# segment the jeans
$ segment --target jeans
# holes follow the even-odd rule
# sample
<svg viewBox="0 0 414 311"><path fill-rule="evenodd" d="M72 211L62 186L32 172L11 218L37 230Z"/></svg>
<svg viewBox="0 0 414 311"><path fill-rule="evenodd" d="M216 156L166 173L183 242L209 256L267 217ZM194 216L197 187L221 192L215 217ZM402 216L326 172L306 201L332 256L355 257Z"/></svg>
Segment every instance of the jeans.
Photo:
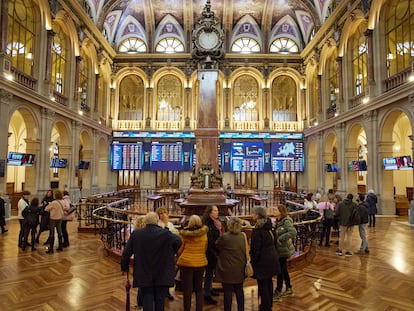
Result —
<svg viewBox="0 0 414 311"><path fill-rule="evenodd" d="M284 281L285 283L286 289L291 288L290 276L289 276L287 264L287 257L280 257L279 260L281 272L277 275L277 285L276 289L278 292L282 292L283 284Z"/></svg>
<svg viewBox="0 0 414 311"><path fill-rule="evenodd" d="M325 239L325 245L328 246L330 242L330 239L331 225L332 227L331 222L325 221L324 220L323 225L320 234L320 243L318 244L322 245L323 241L324 237Z"/></svg>
<svg viewBox="0 0 414 311"><path fill-rule="evenodd" d="M244 299L243 282L238 284L222 283L222 284L224 292L224 311L231 311L232 307L232 297L233 291L235 292L237 304L237 311L244 311Z"/></svg>
<svg viewBox="0 0 414 311"><path fill-rule="evenodd" d="M369 214L369 227L375 227L375 214Z"/></svg>
<svg viewBox="0 0 414 311"><path fill-rule="evenodd" d="M165 298L169 289L168 286L155 286L151 287L144 287L140 288L140 291L142 291L143 299L143 311L164 311L164 308Z"/></svg>
<svg viewBox="0 0 414 311"><path fill-rule="evenodd" d="M368 243L366 233L366 224L359 224L359 233L361 240L361 245L360 250L361 252L365 252L368 248Z"/></svg>

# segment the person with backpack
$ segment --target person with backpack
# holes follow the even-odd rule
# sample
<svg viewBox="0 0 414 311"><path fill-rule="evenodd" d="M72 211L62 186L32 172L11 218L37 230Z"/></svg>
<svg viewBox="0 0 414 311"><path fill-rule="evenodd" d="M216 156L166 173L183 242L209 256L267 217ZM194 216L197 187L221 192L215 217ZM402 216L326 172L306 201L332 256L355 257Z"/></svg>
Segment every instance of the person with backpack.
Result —
<svg viewBox="0 0 414 311"><path fill-rule="evenodd" d="M322 216L322 227L320 233L320 237L319 246L322 246L324 237L325 237L325 246L328 247L330 246L330 235L332 226L333 226L335 214L335 206L333 202L334 197L328 198L330 197L324 196L318 204L318 209L319 211Z"/></svg>
<svg viewBox="0 0 414 311"><path fill-rule="evenodd" d="M338 217L338 221L340 229L340 233L339 248L335 253L339 256L343 256L343 250L345 250L345 256L349 257L353 255L351 251L353 226L358 225L360 221L359 208L355 202L353 202L353 194L349 193L345 199L341 202L339 204L336 210L336 216Z"/></svg>
<svg viewBox="0 0 414 311"><path fill-rule="evenodd" d="M23 239L22 250L24 251L29 244L28 241L29 233L31 233L31 247L32 251L36 251L35 244L36 229L39 223L39 218L41 211L39 204L39 199L36 197L31 200L30 204L22 211L23 221Z"/></svg>
<svg viewBox="0 0 414 311"><path fill-rule="evenodd" d="M359 194L358 200L359 200L360 223L358 226L359 228L359 233L361 240L361 244L360 249L355 253L362 254L369 253L368 243L366 233L366 228L368 221L368 211L369 207L368 203L364 200L365 198L363 194Z"/></svg>

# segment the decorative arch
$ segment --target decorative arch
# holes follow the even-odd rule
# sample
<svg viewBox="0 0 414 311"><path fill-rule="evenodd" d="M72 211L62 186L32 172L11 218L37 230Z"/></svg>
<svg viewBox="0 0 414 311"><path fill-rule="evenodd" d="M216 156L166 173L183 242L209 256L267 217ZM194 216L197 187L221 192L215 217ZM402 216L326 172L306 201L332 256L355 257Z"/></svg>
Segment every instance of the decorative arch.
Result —
<svg viewBox="0 0 414 311"><path fill-rule="evenodd" d="M119 44L124 40L128 38L139 38L143 40L146 44L148 48L148 40L146 32L142 25L132 16L127 16L127 17L122 23L119 28L119 32L116 34L115 43L115 44L118 50L118 48Z"/></svg>
<svg viewBox="0 0 414 311"><path fill-rule="evenodd" d="M69 38L69 43L70 43L73 50L72 52L73 52L75 56L79 56L80 54L80 45L77 32L76 31L76 26L74 22L70 16L66 11L62 10L60 10L56 15L54 22L58 23L61 28L64 29L66 34Z"/></svg>
<svg viewBox="0 0 414 311"><path fill-rule="evenodd" d="M330 38L323 46L321 51L320 58L319 74L323 74L325 72L326 68L326 63L330 56L336 51L337 45L334 39L332 38Z"/></svg>
<svg viewBox="0 0 414 311"><path fill-rule="evenodd" d="M178 22L172 15L168 14L167 14L161 21L157 28L155 32L153 46L154 50L157 45L162 39L169 38L175 38L182 42L185 48L185 41L186 43L184 31L181 26Z"/></svg>
<svg viewBox="0 0 414 311"><path fill-rule="evenodd" d="M368 22L365 18L364 13L360 10L355 10L346 21L343 28L338 46L338 55L339 57L343 57L347 48L348 43L350 38L352 35L358 28L361 23Z"/></svg>
<svg viewBox="0 0 414 311"><path fill-rule="evenodd" d="M275 39L282 37L290 38L291 39L298 45L300 51L303 47L299 28L293 18L288 15L280 19L276 25L275 25L270 33L269 40L269 47Z"/></svg>
<svg viewBox="0 0 414 311"><path fill-rule="evenodd" d="M234 44L236 40L243 38L250 38L256 40L261 48L259 49L262 50L263 48L263 42L262 33L257 23L253 17L249 15L245 15L240 19L234 27L233 30L230 41L230 48Z"/></svg>

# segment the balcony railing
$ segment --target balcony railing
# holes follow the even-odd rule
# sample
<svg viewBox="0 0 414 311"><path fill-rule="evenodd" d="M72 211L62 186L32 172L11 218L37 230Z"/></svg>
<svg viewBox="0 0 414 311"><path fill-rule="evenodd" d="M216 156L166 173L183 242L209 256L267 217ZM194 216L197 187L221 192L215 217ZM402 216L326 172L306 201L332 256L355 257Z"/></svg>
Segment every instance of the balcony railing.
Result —
<svg viewBox="0 0 414 311"><path fill-rule="evenodd" d="M409 80L410 74L412 73L412 69L410 67L388 78L384 81L385 85L385 90L386 92L391 90L405 83Z"/></svg>
<svg viewBox="0 0 414 311"><path fill-rule="evenodd" d="M283 132L285 131L290 132L294 132L298 131L299 126L297 121L273 121L275 122L270 122L270 126L272 131L279 131Z"/></svg>
<svg viewBox="0 0 414 311"><path fill-rule="evenodd" d="M355 108L356 107L362 104L363 99L365 96L365 92L364 92L360 94L351 98L350 97L349 104L349 109Z"/></svg>
<svg viewBox="0 0 414 311"><path fill-rule="evenodd" d="M113 120L112 123L112 128L115 130L143 130L145 127L145 121L143 120Z"/></svg>
<svg viewBox="0 0 414 311"><path fill-rule="evenodd" d="M64 96L64 95L59 92L55 91L53 91L53 94L55 102L56 102L65 106L68 106L68 98Z"/></svg>
<svg viewBox="0 0 414 311"><path fill-rule="evenodd" d="M13 74L14 78L15 81L22 85L27 87L32 90L36 90L37 88L37 80L23 72L19 71L17 68L13 67L12 66L11 70Z"/></svg>

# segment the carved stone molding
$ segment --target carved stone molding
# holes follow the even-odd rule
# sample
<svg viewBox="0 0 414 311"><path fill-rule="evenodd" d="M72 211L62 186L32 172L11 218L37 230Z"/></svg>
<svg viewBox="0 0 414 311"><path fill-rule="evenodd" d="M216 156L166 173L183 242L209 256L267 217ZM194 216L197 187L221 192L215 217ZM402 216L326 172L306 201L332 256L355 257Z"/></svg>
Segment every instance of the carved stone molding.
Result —
<svg viewBox="0 0 414 311"><path fill-rule="evenodd" d="M9 104L13 96L12 93L9 92L3 89L0 89L0 102L3 104Z"/></svg>

